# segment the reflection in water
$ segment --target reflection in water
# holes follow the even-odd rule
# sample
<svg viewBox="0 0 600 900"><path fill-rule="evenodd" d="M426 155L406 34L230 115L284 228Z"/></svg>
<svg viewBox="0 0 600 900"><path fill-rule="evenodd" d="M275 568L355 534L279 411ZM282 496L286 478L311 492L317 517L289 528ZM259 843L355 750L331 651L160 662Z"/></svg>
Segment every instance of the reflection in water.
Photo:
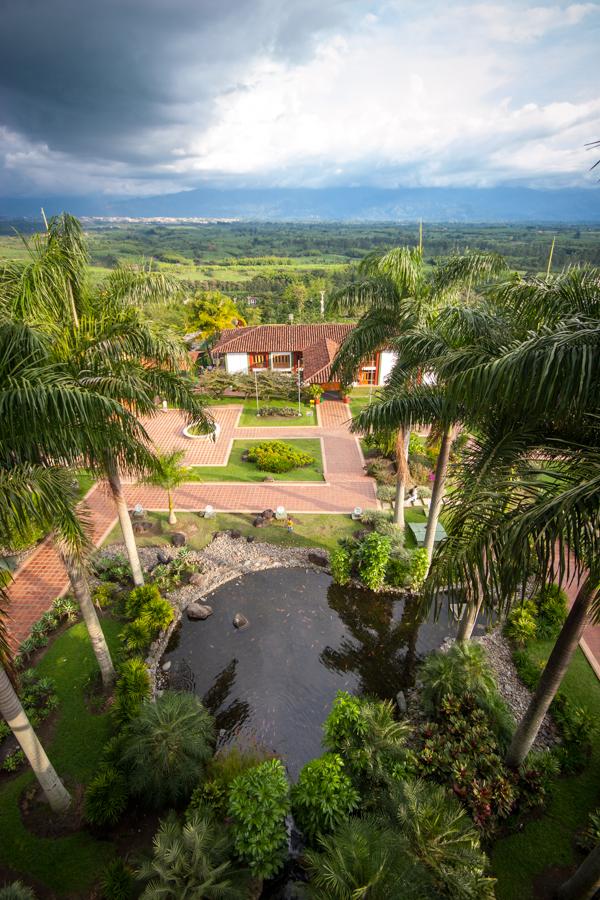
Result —
<svg viewBox="0 0 600 900"><path fill-rule="evenodd" d="M414 602L335 585L326 573L297 568L269 570L251 574L221 587L208 598L214 612L206 621L183 621L177 646L170 648L165 658L173 660L173 669L184 663L191 669L196 691L216 717L221 745L248 738L281 755L293 778L305 762L321 753L321 727L338 689L392 699L400 689L413 685L415 664L422 654L440 645L452 628L445 620L421 622ZM249 628L237 631L231 623L236 611L249 618Z"/></svg>

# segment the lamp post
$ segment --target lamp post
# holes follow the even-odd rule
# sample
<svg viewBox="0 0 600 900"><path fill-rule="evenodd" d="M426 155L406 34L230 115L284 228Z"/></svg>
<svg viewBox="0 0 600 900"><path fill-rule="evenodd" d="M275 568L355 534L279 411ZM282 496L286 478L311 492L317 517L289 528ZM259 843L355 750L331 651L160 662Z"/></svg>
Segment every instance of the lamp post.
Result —
<svg viewBox="0 0 600 900"><path fill-rule="evenodd" d="M302 373L302 369L298 366L297 375L298 399L298 416L300 417L302 416L301 405L301 393Z"/></svg>
<svg viewBox="0 0 600 900"><path fill-rule="evenodd" d="M257 372L255 368L254 372L255 388L256 403L257 415L258 417L259 409L259 396L258 391Z"/></svg>

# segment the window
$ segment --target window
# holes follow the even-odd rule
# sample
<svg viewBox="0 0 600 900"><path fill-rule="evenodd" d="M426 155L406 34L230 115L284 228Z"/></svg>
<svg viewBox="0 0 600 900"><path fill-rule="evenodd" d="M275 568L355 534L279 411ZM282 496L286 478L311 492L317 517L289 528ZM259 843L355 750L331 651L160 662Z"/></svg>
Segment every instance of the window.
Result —
<svg viewBox="0 0 600 900"><path fill-rule="evenodd" d="M376 368L361 368L359 382L361 384L368 385L372 385L376 384Z"/></svg>
<svg viewBox="0 0 600 900"><path fill-rule="evenodd" d="M271 353L271 368L278 370L291 370L292 366L292 357L291 353Z"/></svg>
<svg viewBox="0 0 600 900"><path fill-rule="evenodd" d="M259 369L264 369L268 368L268 355L263 353L254 353L250 355L250 366L251 370Z"/></svg>

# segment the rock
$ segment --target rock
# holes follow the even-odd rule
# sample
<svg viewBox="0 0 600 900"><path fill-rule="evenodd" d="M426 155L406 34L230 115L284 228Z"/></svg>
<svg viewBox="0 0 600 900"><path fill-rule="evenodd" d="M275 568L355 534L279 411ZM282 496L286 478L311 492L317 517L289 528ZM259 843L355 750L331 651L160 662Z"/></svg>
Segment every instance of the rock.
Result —
<svg viewBox="0 0 600 900"><path fill-rule="evenodd" d="M138 521L140 520L134 520L132 523L132 528L135 534L144 534L150 532L152 529L152 523L146 520Z"/></svg>
<svg viewBox="0 0 600 900"><path fill-rule="evenodd" d="M264 483L274 483L275 481L274 477L272 476L266 476L263 480Z"/></svg>
<svg viewBox="0 0 600 900"><path fill-rule="evenodd" d="M157 560L159 564L168 564L170 561L170 557L164 550L159 550L157 553Z"/></svg>
<svg viewBox="0 0 600 900"><path fill-rule="evenodd" d="M189 620L206 620L213 612L212 606L193 602L187 606L186 612Z"/></svg>
<svg viewBox="0 0 600 900"><path fill-rule="evenodd" d="M236 613L234 616L232 621L235 628L239 629L243 629L249 626L249 621L244 615L240 613Z"/></svg>
<svg viewBox="0 0 600 900"><path fill-rule="evenodd" d="M191 585L197 586L203 583L204 577L202 573L198 571L191 574L188 583Z"/></svg>
<svg viewBox="0 0 600 900"><path fill-rule="evenodd" d="M257 528L262 527L264 527L267 523L265 519L260 515L258 515L253 521L253 526Z"/></svg>
<svg viewBox="0 0 600 900"><path fill-rule="evenodd" d="M244 462L248 461L249 457L249 450L244 450L241 455L241 461Z"/></svg>
<svg viewBox="0 0 600 900"><path fill-rule="evenodd" d="M246 539L247 543L252 543L255 541L255 537L251 535L248 535Z"/></svg>
<svg viewBox="0 0 600 900"><path fill-rule="evenodd" d="M309 552L308 557L308 561L312 564L321 567L328 567L328 558L320 553Z"/></svg>
<svg viewBox="0 0 600 900"><path fill-rule="evenodd" d="M171 667L172 663L172 661L167 661L162 664L162 670L165 672L169 671Z"/></svg>
<svg viewBox="0 0 600 900"><path fill-rule="evenodd" d="M235 540L240 539L242 536L242 532L236 529L232 529L228 531L230 538L234 539Z"/></svg>
<svg viewBox="0 0 600 900"><path fill-rule="evenodd" d="M182 532L174 532L171 536L171 541L173 546L178 548L186 545L187 539L186 535Z"/></svg>
<svg viewBox="0 0 600 900"><path fill-rule="evenodd" d="M404 691L400 690L396 695L396 703L398 707L400 714L405 715L407 711L408 707L407 702Z"/></svg>
<svg viewBox="0 0 600 900"><path fill-rule="evenodd" d="M271 509L269 508L264 510L261 514L261 515L264 519L269 520L273 519L275 516L275 512Z"/></svg>

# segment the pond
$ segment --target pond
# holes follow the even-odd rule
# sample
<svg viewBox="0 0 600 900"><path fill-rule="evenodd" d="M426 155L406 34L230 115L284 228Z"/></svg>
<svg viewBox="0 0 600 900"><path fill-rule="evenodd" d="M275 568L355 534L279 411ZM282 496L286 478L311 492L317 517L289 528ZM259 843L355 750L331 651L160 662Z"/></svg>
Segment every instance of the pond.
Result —
<svg viewBox="0 0 600 900"><path fill-rule="evenodd" d="M419 619L415 603L389 595L335 585L328 574L302 568L276 568L246 575L215 590L206 600L215 611L206 621L191 621L184 617L173 648L163 658L172 662L171 687L192 687L216 717L220 747L234 741L254 742L281 756L293 780L302 766L321 753L321 727L338 689L393 700L399 690L413 686L416 662L456 630L443 613L438 621ZM236 612L250 620L247 627L238 631L231 623Z"/></svg>

